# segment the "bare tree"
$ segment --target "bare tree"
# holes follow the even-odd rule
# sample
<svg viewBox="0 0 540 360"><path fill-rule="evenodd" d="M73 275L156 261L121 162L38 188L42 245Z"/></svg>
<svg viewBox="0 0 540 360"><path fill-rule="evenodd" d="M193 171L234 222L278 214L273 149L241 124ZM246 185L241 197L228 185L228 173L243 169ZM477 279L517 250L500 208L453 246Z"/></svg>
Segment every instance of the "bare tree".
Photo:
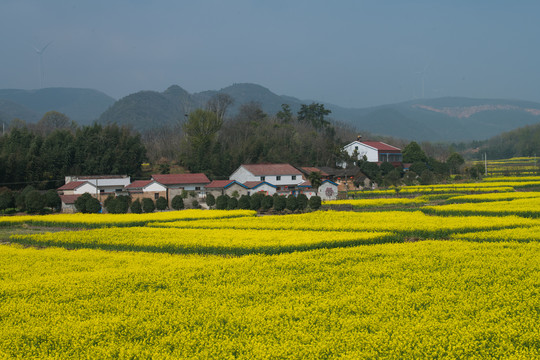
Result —
<svg viewBox="0 0 540 360"><path fill-rule="evenodd" d="M219 121L223 121L227 110L230 105L233 104L234 100L232 97L227 94L223 93L217 93L208 101L206 106L207 110L211 111L215 113Z"/></svg>

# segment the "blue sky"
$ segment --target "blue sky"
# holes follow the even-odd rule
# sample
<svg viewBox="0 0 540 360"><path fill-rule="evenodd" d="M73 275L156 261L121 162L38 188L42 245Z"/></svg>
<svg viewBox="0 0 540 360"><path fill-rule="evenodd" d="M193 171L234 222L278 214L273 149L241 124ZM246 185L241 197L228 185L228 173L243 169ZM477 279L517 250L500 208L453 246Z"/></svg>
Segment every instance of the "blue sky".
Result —
<svg viewBox="0 0 540 360"><path fill-rule="evenodd" d="M33 47L40 48L53 41L43 54L44 87L92 87L117 98L142 90L164 90L175 83L190 92L221 89L234 83L250 82L259 84L278 94L332 103L349 107L363 107L404 101L422 97L461 96L481 98L505 98L540 101L540 38L540 1L437 1L376 1L281 1L230 0L168 1L121 0L117 1L1 0L0 5L0 88L40 88L39 59Z"/></svg>

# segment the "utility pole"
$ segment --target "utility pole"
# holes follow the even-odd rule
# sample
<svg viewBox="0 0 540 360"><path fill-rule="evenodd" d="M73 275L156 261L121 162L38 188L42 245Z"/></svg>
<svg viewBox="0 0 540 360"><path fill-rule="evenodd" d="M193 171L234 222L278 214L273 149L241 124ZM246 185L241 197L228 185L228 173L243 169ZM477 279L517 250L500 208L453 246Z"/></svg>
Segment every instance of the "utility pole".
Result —
<svg viewBox="0 0 540 360"><path fill-rule="evenodd" d="M485 176L488 176L487 161L487 153L483 154L485 155Z"/></svg>

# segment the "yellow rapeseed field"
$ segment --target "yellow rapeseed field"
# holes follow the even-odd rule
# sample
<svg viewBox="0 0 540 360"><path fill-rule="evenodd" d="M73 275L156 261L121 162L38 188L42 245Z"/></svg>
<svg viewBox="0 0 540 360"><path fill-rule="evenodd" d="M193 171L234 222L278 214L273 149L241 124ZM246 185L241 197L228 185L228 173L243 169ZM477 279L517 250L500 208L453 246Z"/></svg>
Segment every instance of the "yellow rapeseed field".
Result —
<svg viewBox="0 0 540 360"><path fill-rule="evenodd" d="M540 244L490 243L425 241L421 242L299 252L274 256L250 255L241 257L195 256L92 250L69 251L57 248L37 249L0 246L0 295L0 358L29 359L210 359L430 359L438 358L483 359L540 358L539 332Z"/></svg>
<svg viewBox="0 0 540 360"><path fill-rule="evenodd" d="M529 191L539 179L496 181L388 190L395 195L421 193L426 197L404 200L412 205L434 199L462 203L423 207L421 211L320 211L303 214L257 216L253 211L190 210L134 215L56 215L0 218L0 335L0 359L540 359L540 197L536 192L515 192L514 187ZM390 203L404 204L401 198L361 200L349 203L383 207ZM33 234L40 225L56 232ZM11 230L19 235L6 236Z"/></svg>
<svg viewBox="0 0 540 360"><path fill-rule="evenodd" d="M188 209L188 210L160 212L141 214L84 214L80 213L72 214L63 214L24 216L12 216L0 217L0 227L5 226L9 226L23 223L27 224L43 226L72 227L96 227L119 226L139 226L158 221L169 221L223 218L230 218L248 216L254 216L257 212L249 210L235 210L231 211L221 210L211 210Z"/></svg>

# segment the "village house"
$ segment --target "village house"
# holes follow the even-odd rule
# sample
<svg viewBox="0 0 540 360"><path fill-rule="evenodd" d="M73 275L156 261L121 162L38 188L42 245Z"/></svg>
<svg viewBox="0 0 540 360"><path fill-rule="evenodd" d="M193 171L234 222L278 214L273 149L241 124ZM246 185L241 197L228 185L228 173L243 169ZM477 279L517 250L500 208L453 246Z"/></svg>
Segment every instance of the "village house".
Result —
<svg viewBox="0 0 540 360"><path fill-rule="evenodd" d="M243 184L249 189L248 194L249 195L251 195L257 193L262 193L266 195L274 195L277 191L277 186L271 184L265 181L248 181Z"/></svg>
<svg viewBox="0 0 540 360"><path fill-rule="evenodd" d="M65 185L57 189L58 193L61 195L81 195L85 193L88 193L100 200L104 199L110 194L119 194L124 192L124 188L131 183L130 177L126 175L117 176L111 175L112 176L103 175L101 176L65 176Z"/></svg>
<svg viewBox="0 0 540 360"><path fill-rule="evenodd" d="M260 188L262 185L255 184L255 182L260 183L265 182L270 185L273 185L270 187L266 186L265 189L271 196L272 188L273 186L275 188L274 192L285 195L291 194L296 194L298 190L298 185L304 182L301 172L290 164L243 164L230 176L230 180L234 180L243 184L249 182L251 185L250 189Z"/></svg>
<svg viewBox="0 0 540 360"><path fill-rule="evenodd" d="M167 199L170 206L172 199L177 195L182 195L183 191L195 193L196 197L203 199L205 196L205 187L211 182L204 173L187 173L185 174L160 174L152 175L152 179L156 184L156 190L158 185L160 185L165 188L165 198Z"/></svg>
<svg viewBox="0 0 540 360"><path fill-rule="evenodd" d="M109 176L104 175L100 176L65 176L65 184L59 188L57 190L62 202L62 212L75 212L74 202L81 194L88 193L102 202L111 194L118 195L128 195L124 188L131 183L129 176L125 175L115 176L113 175Z"/></svg>
<svg viewBox="0 0 540 360"><path fill-rule="evenodd" d="M361 141L360 136L358 139L346 145L343 149L348 155L357 159L365 158L369 162L373 162L377 163L388 162L397 167L401 165L403 160L401 149L382 142L374 141ZM343 163L341 167L346 167L346 163Z"/></svg>
<svg viewBox="0 0 540 360"><path fill-rule="evenodd" d="M131 197L133 201L137 200L141 200L144 198L149 198L155 201L160 197L167 198L167 187L159 183L154 180L137 180L128 185L125 189Z"/></svg>
<svg viewBox="0 0 540 360"><path fill-rule="evenodd" d="M215 197L223 195L233 196L233 195L237 194L240 196L249 194L249 188L245 185L233 180L215 180L205 186L205 191L206 195L211 194Z"/></svg>

